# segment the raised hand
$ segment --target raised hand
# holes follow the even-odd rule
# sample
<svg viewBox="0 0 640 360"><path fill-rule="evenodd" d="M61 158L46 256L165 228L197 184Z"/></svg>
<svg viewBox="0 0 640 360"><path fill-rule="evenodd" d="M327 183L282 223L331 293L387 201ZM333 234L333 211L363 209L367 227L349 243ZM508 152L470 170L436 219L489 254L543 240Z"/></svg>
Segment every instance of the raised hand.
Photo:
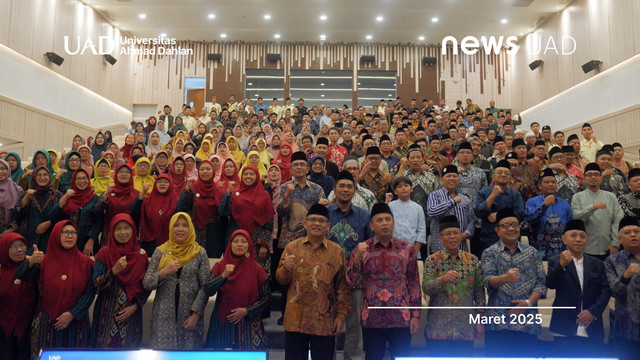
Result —
<svg viewBox="0 0 640 360"><path fill-rule="evenodd" d="M117 275L127 267L127 261L126 256L122 256L114 265L112 269L113 274L116 275Z"/></svg>
<svg viewBox="0 0 640 360"><path fill-rule="evenodd" d="M235 265L231 264L227 264L225 267L225 269L221 275L224 279L228 278L234 271L235 269Z"/></svg>

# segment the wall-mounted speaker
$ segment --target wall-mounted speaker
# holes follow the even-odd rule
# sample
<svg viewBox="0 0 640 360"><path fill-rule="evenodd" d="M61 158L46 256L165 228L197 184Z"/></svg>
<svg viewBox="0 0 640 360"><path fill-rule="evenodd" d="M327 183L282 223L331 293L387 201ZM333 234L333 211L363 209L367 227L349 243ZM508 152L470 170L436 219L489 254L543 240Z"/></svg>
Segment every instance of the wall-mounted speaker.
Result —
<svg viewBox="0 0 640 360"><path fill-rule="evenodd" d="M361 55L360 61L364 63L371 63L375 62L375 56L373 55L363 55L362 57Z"/></svg>
<svg viewBox="0 0 640 360"><path fill-rule="evenodd" d="M281 60L281 54L267 54L266 56L266 60L269 62L276 62Z"/></svg>
<svg viewBox="0 0 640 360"><path fill-rule="evenodd" d="M222 54L220 53L210 53L212 54L207 54L207 60L212 61L221 61L222 57Z"/></svg>
<svg viewBox="0 0 640 360"><path fill-rule="evenodd" d="M543 65L543 60L539 60L541 59L537 60L536 60L529 64L529 67L532 71L539 67Z"/></svg>
<svg viewBox="0 0 640 360"><path fill-rule="evenodd" d="M65 59L55 53L51 52L48 52L44 54L49 60L51 62L59 66L63 63L64 60Z"/></svg>
<svg viewBox="0 0 640 360"><path fill-rule="evenodd" d="M105 54L104 56L105 62L106 60L109 64L113 65L118 61L113 56L109 54Z"/></svg>
<svg viewBox="0 0 640 360"><path fill-rule="evenodd" d="M437 60L435 57L423 57L422 60L422 64L427 66L434 65L436 64Z"/></svg>
<svg viewBox="0 0 640 360"><path fill-rule="evenodd" d="M598 60L592 60L582 65L582 69L584 73L587 73L593 70L595 70L599 68L599 66L602 62Z"/></svg>

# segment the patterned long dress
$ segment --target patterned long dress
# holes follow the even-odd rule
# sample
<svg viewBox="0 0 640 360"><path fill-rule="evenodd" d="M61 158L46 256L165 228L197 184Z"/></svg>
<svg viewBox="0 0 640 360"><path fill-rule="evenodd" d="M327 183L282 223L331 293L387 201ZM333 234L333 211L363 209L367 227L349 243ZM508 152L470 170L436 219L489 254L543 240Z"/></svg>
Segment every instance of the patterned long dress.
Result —
<svg viewBox="0 0 640 360"><path fill-rule="evenodd" d="M90 333L91 327L88 315L88 311L94 299L95 291L92 281L89 281L83 293L74 306L68 311L75 317L65 330L59 331L54 328L56 320L49 317L44 308L41 308L33 319L31 333L31 359L35 360L39 359L41 349L50 348L90 348ZM16 271L15 277L23 281L38 280L40 273L40 265L36 264L29 268L28 261L24 261ZM46 296L46 294L41 294L41 296Z"/></svg>
<svg viewBox="0 0 640 360"><path fill-rule="evenodd" d="M206 342L206 347L214 349L266 349L268 345L266 333L263 325L261 313L269 308L269 281L265 281L260 288L260 298L254 303L246 307L248 314L237 325L227 321L221 324L218 317L219 309L220 297L216 297L216 302L210 319ZM208 296L214 296L227 281L219 275L215 275L204 287L205 294Z"/></svg>
<svg viewBox="0 0 640 360"><path fill-rule="evenodd" d="M209 281L210 269L206 252L203 248L192 261L180 268L178 272L162 278L158 266L163 253L157 248L152 257L143 281L143 287L148 291L156 290L152 313L151 326L151 348L156 349L192 349L201 348L204 332L204 311L208 298L204 293L203 286ZM182 325L192 312L199 313L200 317L194 330L185 330Z"/></svg>
<svg viewBox="0 0 640 360"><path fill-rule="evenodd" d="M135 297L132 303L129 302L126 294L124 288L120 286L116 276L100 261L96 259L92 280L98 294L93 313L93 324L91 340L92 346L96 348L139 348L143 335L142 308L149 295L148 291L141 297ZM138 305L138 309L125 324L121 325L115 320L119 312L134 303Z"/></svg>
<svg viewBox="0 0 640 360"><path fill-rule="evenodd" d="M59 201L52 207L49 213L53 224L63 220L70 220L78 225L78 234L77 247L82 252L88 240L90 239L94 240L93 251L96 255L100 247L99 235L102 230L103 222L103 213L101 211L106 204L101 204L107 201L95 194L90 201L81 208L72 213L67 215L59 205ZM100 206L95 206L100 203Z"/></svg>
<svg viewBox="0 0 640 360"><path fill-rule="evenodd" d="M50 190L47 194L40 202L35 201L35 194L26 206L21 207L20 204L27 192L23 193L16 207L17 212L16 219L19 225L18 232L28 240L27 253L30 256L33 252L33 244L37 245L40 251L46 252L49 236L55 223L52 221L46 232L37 235L36 230L39 224L49 220L49 210L59 201L61 194L56 190Z"/></svg>
<svg viewBox="0 0 640 360"><path fill-rule="evenodd" d="M220 258L226 249L225 236L227 224L226 219L216 214L207 224L204 229L199 229L195 227L197 243L205 249L208 257L211 258ZM189 190L185 190L180 197L177 206L177 212L187 212L195 222L195 218L194 193Z"/></svg>

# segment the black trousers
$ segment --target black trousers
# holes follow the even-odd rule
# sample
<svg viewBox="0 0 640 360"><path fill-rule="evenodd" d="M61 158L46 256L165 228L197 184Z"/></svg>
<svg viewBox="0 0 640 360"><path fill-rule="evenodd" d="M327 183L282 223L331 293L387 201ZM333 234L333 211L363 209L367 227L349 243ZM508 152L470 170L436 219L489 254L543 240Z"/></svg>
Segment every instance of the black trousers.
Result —
<svg viewBox="0 0 640 360"><path fill-rule="evenodd" d="M363 345L365 353L365 360L383 360L387 346L387 342L389 345L389 350L392 358L402 355L410 349L411 336L409 328L368 328L362 327L363 341Z"/></svg>
<svg viewBox="0 0 640 360"><path fill-rule="evenodd" d="M518 331L504 330L498 331L487 331L485 334L485 355L489 357L537 357L541 352L537 336Z"/></svg>
<svg viewBox="0 0 640 360"><path fill-rule="evenodd" d="M311 356L313 360L333 360L334 356L335 340L335 336L324 336L305 334L297 332L293 332L285 331L285 360L304 360L308 359L309 349L311 352Z"/></svg>
<svg viewBox="0 0 640 360"><path fill-rule="evenodd" d="M277 283L276 276L276 272L281 258L283 253L284 253L284 249L279 248L275 248L276 245L274 243L274 249L271 262L271 271L272 275L271 278L274 283L272 289L277 290L275 289L280 289L282 293L280 304L280 309L283 316L285 311L286 306L288 287L288 285L282 285Z"/></svg>
<svg viewBox="0 0 640 360"><path fill-rule="evenodd" d="M430 356L459 357L472 357L473 353L474 341L452 340L442 340L426 339L427 346L426 351Z"/></svg>

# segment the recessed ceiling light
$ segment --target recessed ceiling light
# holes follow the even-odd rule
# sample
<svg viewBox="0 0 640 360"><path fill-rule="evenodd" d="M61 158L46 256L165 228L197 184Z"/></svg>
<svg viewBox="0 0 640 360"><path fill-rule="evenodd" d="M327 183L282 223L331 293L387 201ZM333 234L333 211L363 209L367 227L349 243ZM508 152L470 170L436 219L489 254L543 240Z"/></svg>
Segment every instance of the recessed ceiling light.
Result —
<svg viewBox="0 0 640 360"><path fill-rule="evenodd" d="M377 16L376 19L376 21L380 22L383 21L383 17L381 16Z"/></svg>
<svg viewBox="0 0 640 360"><path fill-rule="evenodd" d="M367 40L371 40L372 39L372 35L367 35L366 38Z"/></svg>
<svg viewBox="0 0 640 360"><path fill-rule="evenodd" d="M325 21L327 20L327 16L326 15L322 15L319 17L321 21Z"/></svg>
<svg viewBox="0 0 640 360"><path fill-rule="evenodd" d="M146 19L146 14L142 13L140 15L139 13L139 18L142 19Z"/></svg>
<svg viewBox="0 0 640 360"><path fill-rule="evenodd" d="M425 37L423 36L419 36L418 39L420 41L424 41L425 39Z"/></svg>
<svg viewBox="0 0 640 360"><path fill-rule="evenodd" d="M212 13L208 15L209 20L210 19L214 19L216 16L216 15Z"/></svg>
<svg viewBox="0 0 640 360"><path fill-rule="evenodd" d="M360 86L361 84L362 83L358 82L357 85Z"/></svg>
<svg viewBox="0 0 640 360"><path fill-rule="evenodd" d="M278 39L282 36L280 34L276 34L275 33L274 38Z"/></svg>
<svg viewBox="0 0 640 360"><path fill-rule="evenodd" d="M266 20L267 20L271 19L271 15L270 14L266 14L262 17Z"/></svg>
<svg viewBox="0 0 640 360"><path fill-rule="evenodd" d="M388 94L389 97L392 97L392 94Z"/></svg>
<svg viewBox="0 0 640 360"><path fill-rule="evenodd" d="M324 83L320 83L321 86L324 86L326 84Z"/></svg>
<svg viewBox="0 0 640 360"><path fill-rule="evenodd" d="M501 23L504 24L508 23L508 20L506 19L501 19Z"/></svg>
<svg viewBox="0 0 640 360"><path fill-rule="evenodd" d="M166 37L168 35L165 33L161 33L160 36L162 38Z"/></svg>
<svg viewBox="0 0 640 360"><path fill-rule="evenodd" d="M249 83L246 85L251 86L253 85L253 83Z"/></svg>
<svg viewBox="0 0 640 360"><path fill-rule="evenodd" d="M220 35L221 38L226 38L227 36L227 34L225 33L223 33L221 34Z"/></svg>
<svg viewBox="0 0 640 360"><path fill-rule="evenodd" d="M325 95L323 94L321 94L321 97L325 97Z"/></svg>
<svg viewBox="0 0 640 360"><path fill-rule="evenodd" d="M394 84L394 87L396 87L396 84Z"/></svg>
<svg viewBox="0 0 640 360"><path fill-rule="evenodd" d="M521 31L520 36L523 36L525 34L522 32Z"/></svg>
<svg viewBox="0 0 640 360"><path fill-rule="evenodd" d="M432 17L431 20L433 22L437 22L440 20L436 17Z"/></svg>
<svg viewBox="0 0 640 360"><path fill-rule="evenodd" d="M322 41L326 40L326 35L322 34L321 36L320 34L320 40L322 40Z"/></svg>

